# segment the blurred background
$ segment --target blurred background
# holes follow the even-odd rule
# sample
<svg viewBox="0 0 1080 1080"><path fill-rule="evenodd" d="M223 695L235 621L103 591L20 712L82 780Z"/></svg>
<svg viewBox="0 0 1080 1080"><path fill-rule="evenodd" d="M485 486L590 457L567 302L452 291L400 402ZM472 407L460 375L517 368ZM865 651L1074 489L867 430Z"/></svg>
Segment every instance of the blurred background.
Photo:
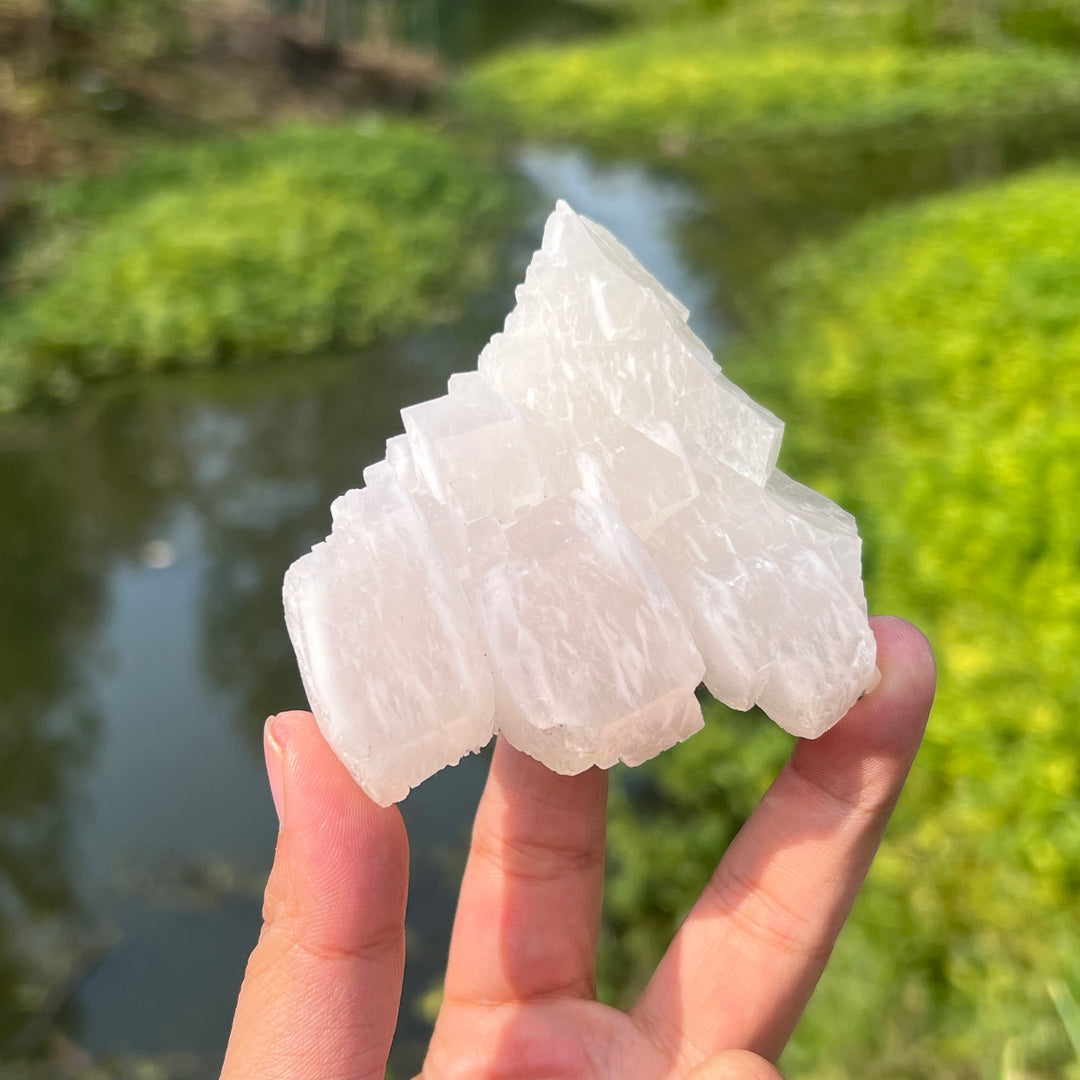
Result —
<svg viewBox="0 0 1080 1080"><path fill-rule="evenodd" d="M934 640L943 676L931 730L884 847L824 982L781 1065L791 1078L1080 1078L1080 0L0 0L0 1078L215 1078L246 957L255 940L276 825L261 763L263 718L304 701L280 612L284 568L329 529L328 505L400 429L399 407L437 395L498 327L556 196L607 225L693 310L692 322L730 374L789 423L781 465L855 511L864 536L869 606L913 618ZM734 714L708 702L706 731L639 770L616 772L601 982L607 1001L630 1001L729 840L791 747L761 714ZM417 1070L435 1009L468 829L487 767L482 754L430 780L403 804L414 849L405 998L390 1070L398 1078Z"/></svg>

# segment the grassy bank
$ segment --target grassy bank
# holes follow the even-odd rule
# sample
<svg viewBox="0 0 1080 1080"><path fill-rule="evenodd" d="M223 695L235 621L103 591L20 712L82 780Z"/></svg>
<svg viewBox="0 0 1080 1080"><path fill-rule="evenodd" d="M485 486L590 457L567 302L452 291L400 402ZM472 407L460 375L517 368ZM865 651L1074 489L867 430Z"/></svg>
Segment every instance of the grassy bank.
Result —
<svg viewBox="0 0 1080 1080"><path fill-rule="evenodd" d="M0 405L10 409L41 389L67 395L89 378L176 366L198 366L362 344L450 313L462 298L488 280L510 195L506 183L444 137L417 125L373 120L362 124L284 128L241 139L222 139L152 154L116 175L50 189L38 199L41 226L8 273L12 296L0 311Z"/></svg>
<svg viewBox="0 0 1080 1080"><path fill-rule="evenodd" d="M597 44L562 49L536 48L502 56L468 74L458 89L459 102L472 114L534 138L583 142L614 153L679 156L691 152L712 152L747 140L834 139L869 133L912 133L921 138L951 136L966 131L1003 131L1054 116L1069 124L1080 104L1080 66L1071 57L1052 50L1021 48L999 51L970 48L918 49L857 39L855 49L847 38L755 40L735 35L723 19L689 28L628 34Z"/></svg>
<svg viewBox="0 0 1080 1080"><path fill-rule="evenodd" d="M1080 882L1080 750L1074 722L1080 711L1080 574L1078 570L1080 436L1080 166L1062 166L868 219L839 241L807 250L777 269L776 323L751 338L728 369L788 421L782 464L856 511L864 537L870 608L904 614L927 629L938 651L943 676L935 717L899 813L855 916L788 1060L798 1076L997 1076L1006 1050L1034 1076L1062 1076L1072 1053L1046 987L1053 978L1076 981L1080 967L1074 908ZM664 799L643 825L625 808L613 834L624 868L612 891L615 924L627 927L641 963L711 868L716 843L733 829L785 750L781 736L726 716L711 734L712 750L694 741L667 758L655 774ZM666 881L656 882L656 866L673 868Z"/></svg>

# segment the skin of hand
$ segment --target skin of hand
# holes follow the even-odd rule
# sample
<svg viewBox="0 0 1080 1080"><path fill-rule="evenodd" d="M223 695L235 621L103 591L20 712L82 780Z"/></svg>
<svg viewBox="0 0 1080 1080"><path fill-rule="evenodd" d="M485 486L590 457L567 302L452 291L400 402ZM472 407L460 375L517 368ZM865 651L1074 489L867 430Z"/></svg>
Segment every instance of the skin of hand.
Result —
<svg viewBox="0 0 1080 1080"><path fill-rule="evenodd" d="M833 729L815 741L802 741L727 852L634 1007L626 1014L595 1001L594 976L605 857L606 774L596 768L575 777L559 776L499 740L477 816L450 947L443 1002L420 1080L607 1080L778 1080L774 1065L809 999L870 865L922 737L936 685L932 652L922 633L898 618L874 618L881 681ZM405 828L397 807L382 809L368 799L325 745L309 713L292 712L269 719L265 735L268 772L281 827L264 905L264 925L242 986L221 1080L382 1080L397 1019L404 963L408 852Z"/></svg>

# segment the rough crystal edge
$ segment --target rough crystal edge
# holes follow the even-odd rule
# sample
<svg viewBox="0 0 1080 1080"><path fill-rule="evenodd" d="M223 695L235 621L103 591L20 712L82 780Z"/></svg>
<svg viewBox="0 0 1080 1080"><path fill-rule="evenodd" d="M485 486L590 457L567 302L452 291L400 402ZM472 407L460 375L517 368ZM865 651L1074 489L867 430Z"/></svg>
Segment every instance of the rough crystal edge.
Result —
<svg viewBox="0 0 1080 1080"><path fill-rule="evenodd" d="M494 738L495 731L479 742L468 738L465 734L472 725L470 718L466 717L381 754L375 759L362 759L355 756L334 728L328 728L316 713L316 720L323 736L358 784L376 804L386 807L404 799L412 789L443 769L457 764L469 754L477 753ZM445 745L455 746L455 750L449 754L441 751ZM399 775L392 782L385 778L399 771ZM372 767L376 760L378 768Z"/></svg>
<svg viewBox="0 0 1080 1080"><path fill-rule="evenodd" d="M602 256L627 278L653 292L675 318L677 322L686 323L690 314L689 309L640 263L634 255L607 228L575 212L565 200L559 199L553 212L546 223L540 250L550 253L558 248L558 241L563 230L569 228L580 229L583 234L589 237Z"/></svg>
<svg viewBox="0 0 1080 1080"><path fill-rule="evenodd" d="M623 717L609 728L609 741L614 745L605 753L598 756L597 752L574 746L566 740L566 728L558 724L542 728L527 724L500 725L498 733L517 749L527 754L561 775L577 775L593 767L608 769L620 762L632 767L639 765L688 738L703 728L704 722L700 704L693 689L678 688ZM633 731L642 713L665 705L669 711L681 705L674 721L666 726L661 741L645 739L630 740L624 738L626 731Z"/></svg>
<svg viewBox="0 0 1080 1080"><path fill-rule="evenodd" d="M318 727L323 737L356 782L374 802L384 807L403 800L411 789L444 768L458 764L467 754L479 752L496 734L493 695L489 730L479 740L467 734L480 726L476 714L466 714L445 723L439 728L390 749L366 756L356 754L346 735L349 718L338 717L328 708L313 679L304 617L297 599L299 579L309 572L309 560L322 546L331 542L329 537L294 562L286 572L282 593L286 628L296 654L302 683ZM392 782L385 777L394 773L396 765L399 776Z"/></svg>

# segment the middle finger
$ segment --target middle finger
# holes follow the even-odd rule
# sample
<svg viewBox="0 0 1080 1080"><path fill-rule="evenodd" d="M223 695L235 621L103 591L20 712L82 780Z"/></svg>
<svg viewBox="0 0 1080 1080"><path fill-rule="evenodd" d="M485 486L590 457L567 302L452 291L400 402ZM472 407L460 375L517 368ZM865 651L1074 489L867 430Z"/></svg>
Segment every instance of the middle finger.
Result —
<svg viewBox="0 0 1080 1080"><path fill-rule="evenodd" d="M575 776L557 775L499 737L477 817L452 937L445 986L446 1000L496 1003L562 996L592 997L595 987L595 958L599 927L605 856L607 772L594 768Z"/></svg>

